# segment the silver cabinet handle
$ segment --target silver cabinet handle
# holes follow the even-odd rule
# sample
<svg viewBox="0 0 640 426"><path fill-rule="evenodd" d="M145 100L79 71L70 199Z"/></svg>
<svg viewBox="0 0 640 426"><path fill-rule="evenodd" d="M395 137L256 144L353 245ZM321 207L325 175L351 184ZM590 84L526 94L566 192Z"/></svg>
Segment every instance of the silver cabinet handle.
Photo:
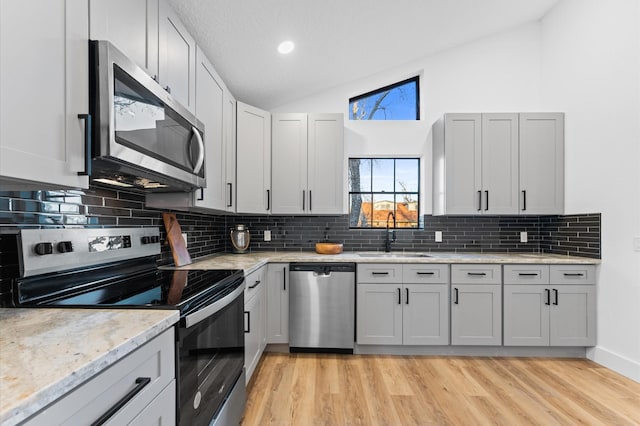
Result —
<svg viewBox="0 0 640 426"><path fill-rule="evenodd" d="M92 118L91 114L78 114L78 119L84 120L85 157L85 169L81 172L76 172L80 176L91 176L92 154L92 141L91 137L92 127Z"/></svg>
<svg viewBox="0 0 640 426"><path fill-rule="evenodd" d="M192 132L193 132L195 136L199 146L199 150L197 159L194 166L193 172L197 174L200 170L203 164L204 160L204 149L205 149L203 140L198 130L194 127L192 127Z"/></svg>

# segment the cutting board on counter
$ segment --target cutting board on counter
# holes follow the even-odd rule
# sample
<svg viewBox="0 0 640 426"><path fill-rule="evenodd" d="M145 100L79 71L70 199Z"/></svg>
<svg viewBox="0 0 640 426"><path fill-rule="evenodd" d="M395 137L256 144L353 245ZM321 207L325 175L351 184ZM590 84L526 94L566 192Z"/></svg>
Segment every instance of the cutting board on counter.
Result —
<svg viewBox="0 0 640 426"><path fill-rule="evenodd" d="M191 258L187 250L186 244L182 235L181 228L176 217L175 213L171 213L163 212L162 216L167 234L167 238L172 251L174 262L176 266L183 266L192 263Z"/></svg>

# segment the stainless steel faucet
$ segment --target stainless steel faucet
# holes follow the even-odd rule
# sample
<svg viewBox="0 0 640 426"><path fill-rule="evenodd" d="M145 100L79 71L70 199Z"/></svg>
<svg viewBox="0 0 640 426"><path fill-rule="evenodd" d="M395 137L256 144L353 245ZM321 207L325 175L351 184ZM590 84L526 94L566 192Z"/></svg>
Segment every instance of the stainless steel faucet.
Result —
<svg viewBox="0 0 640 426"><path fill-rule="evenodd" d="M389 211L386 221L385 247L385 252L391 252L391 243L396 241L396 236L395 232L396 224L396 218L393 212ZM393 218L393 229L389 230L389 217Z"/></svg>

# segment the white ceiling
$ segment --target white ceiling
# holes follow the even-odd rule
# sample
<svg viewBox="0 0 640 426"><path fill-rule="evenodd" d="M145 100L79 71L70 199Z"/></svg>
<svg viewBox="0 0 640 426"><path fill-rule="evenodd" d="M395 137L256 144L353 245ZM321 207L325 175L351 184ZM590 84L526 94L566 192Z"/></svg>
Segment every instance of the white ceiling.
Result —
<svg viewBox="0 0 640 426"><path fill-rule="evenodd" d="M538 20L560 0L191 0L169 0L233 94L239 100L267 110L326 89L356 80L473 40ZM296 45L295 51L285 57L276 51L278 44L285 39L292 39Z"/></svg>

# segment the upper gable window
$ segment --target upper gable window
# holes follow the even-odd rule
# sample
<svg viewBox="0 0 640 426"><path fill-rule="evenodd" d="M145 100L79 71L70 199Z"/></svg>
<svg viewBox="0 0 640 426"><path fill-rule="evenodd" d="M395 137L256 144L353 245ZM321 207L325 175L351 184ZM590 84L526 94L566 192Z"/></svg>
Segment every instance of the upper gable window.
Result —
<svg viewBox="0 0 640 426"><path fill-rule="evenodd" d="M420 115L419 108L419 77L417 76L412 78L389 85L349 99L349 120L419 120Z"/></svg>

